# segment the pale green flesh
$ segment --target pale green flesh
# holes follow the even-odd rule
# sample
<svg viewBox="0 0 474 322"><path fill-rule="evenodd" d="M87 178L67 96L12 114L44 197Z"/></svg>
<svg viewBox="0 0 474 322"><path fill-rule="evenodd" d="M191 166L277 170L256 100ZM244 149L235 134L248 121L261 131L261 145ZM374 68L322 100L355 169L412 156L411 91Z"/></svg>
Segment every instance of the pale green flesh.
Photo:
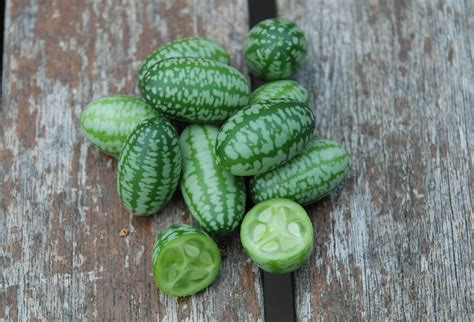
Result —
<svg viewBox="0 0 474 322"><path fill-rule="evenodd" d="M203 236L199 234L189 234L176 238L164 246L153 265L155 281L160 289L167 294L175 296L187 296L199 292L211 284L217 276L220 269L221 257L218 249L214 242L210 241L210 237Z"/></svg>
<svg viewBox="0 0 474 322"><path fill-rule="evenodd" d="M241 241L247 253L257 265L265 271L277 273L289 272L295 270L301 266L309 257L313 248L313 233L312 224L308 216L303 208L297 204L287 199L271 199L258 204L248 212L243 221L241 228Z"/></svg>

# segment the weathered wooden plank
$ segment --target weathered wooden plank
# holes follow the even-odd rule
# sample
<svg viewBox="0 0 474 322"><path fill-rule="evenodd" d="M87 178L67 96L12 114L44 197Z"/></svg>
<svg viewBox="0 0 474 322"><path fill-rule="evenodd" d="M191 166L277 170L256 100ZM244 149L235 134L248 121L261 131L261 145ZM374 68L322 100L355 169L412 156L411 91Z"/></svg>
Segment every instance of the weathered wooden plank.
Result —
<svg viewBox="0 0 474 322"><path fill-rule="evenodd" d="M296 78L305 84L313 95L313 105L317 120L317 135L337 139L346 145L351 154L351 172L343 189L310 208L315 227L316 243L311 263L295 274L297 315L300 321L341 319L392 320L429 320L457 318L467 320L472 317L472 290L473 272L470 265L472 258L471 240L473 195L472 153L474 108L473 89L473 49L472 45L473 13L472 1L348 1L278 0L279 15L296 21L304 30L310 43L309 60Z"/></svg>
<svg viewBox="0 0 474 322"><path fill-rule="evenodd" d="M154 235L169 224L192 221L179 195L175 196L170 204L158 215L148 218L130 217L120 204L115 187L116 160L98 152L86 143L80 131L79 116L86 103L98 96L113 93L137 94L135 76L141 61L155 47L175 38L193 35L206 35L222 44L231 52L233 65L243 70L241 49L248 26L247 2L243 0L229 2L217 0L195 1L144 1L122 0L98 1L46 1L23 0L7 2L0 137L1 246L0 251L0 319L10 320L167 320L263 320L263 305L260 274L245 257L241 249L237 234L221 243L226 254L221 274L214 286L196 296L177 300L159 293L152 280L150 257ZM117 236L122 228L127 228L131 234L124 238Z"/></svg>

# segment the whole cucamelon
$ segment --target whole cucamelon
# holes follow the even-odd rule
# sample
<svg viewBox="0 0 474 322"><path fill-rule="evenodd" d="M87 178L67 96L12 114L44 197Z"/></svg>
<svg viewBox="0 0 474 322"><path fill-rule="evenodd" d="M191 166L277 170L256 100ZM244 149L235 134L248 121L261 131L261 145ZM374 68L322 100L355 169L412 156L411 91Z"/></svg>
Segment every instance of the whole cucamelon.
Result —
<svg viewBox="0 0 474 322"><path fill-rule="evenodd" d="M229 55L224 48L212 40L200 37L191 37L187 38L179 39L168 43L149 54L142 64L138 73L139 88L142 87L141 83L150 67L161 60L176 57L197 57L217 61L225 64L229 64Z"/></svg>
<svg viewBox="0 0 474 322"><path fill-rule="evenodd" d="M115 95L111 96L105 96L94 100L87 105L81 116L81 127L85 135L92 144L105 153L118 157L124 143L127 137L130 133L139 123L148 118L154 117L158 115L157 111L151 107L144 101L137 97L121 95Z"/></svg>
<svg viewBox="0 0 474 322"><path fill-rule="evenodd" d="M271 99L277 99L284 98L293 100L301 102L308 105L309 103L309 95L307 90L302 85L295 81L291 80L280 80L276 81L269 82L261 86L252 92L250 99L250 103L255 103L260 102Z"/></svg>
<svg viewBox="0 0 474 322"><path fill-rule="evenodd" d="M169 227L158 235L154 243L152 255L153 276L156 283L160 290L167 294L179 297L194 294L209 286L216 278L220 270L221 260L221 255L218 246L210 236L200 229L186 224L177 224Z"/></svg>
<svg viewBox="0 0 474 322"><path fill-rule="evenodd" d="M244 55L245 60L250 70L256 76L268 80L273 80L286 78L295 73L297 69L303 65L307 54L307 43L304 35L300 28L293 22L280 18L272 18L260 22L251 29L245 44Z"/></svg>
<svg viewBox="0 0 474 322"><path fill-rule="evenodd" d="M198 123L219 122L223 121L238 110L246 106L249 101L249 83L245 76L235 69L223 63L199 58L181 58L164 59L151 67L143 79L142 93L146 101L165 115L178 120Z"/></svg>
<svg viewBox="0 0 474 322"><path fill-rule="evenodd" d="M306 148L290 161L280 167L266 173L253 177L250 182L250 187L252 199L257 202L273 198L287 198L304 205L309 204L325 196L342 182L348 171L349 161L348 154L342 145L330 140L322 140L312 139Z"/></svg>
<svg viewBox="0 0 474 322"><path fill-rule="evenodd" d="M315 118L310 108L303 103L285 99L276 99L252 104L231 116L223 125L217 137L216 144L216 153L219 165L233 174L239 176L248 176L260 174L271 170L290 160L304 149L306 145L311 139L315 124Z"/></svg>
<svg viewBox="0 0 474 322"><path fill-rule="evenodd" d="M181 133L180 144L183 160L181 185L181 191L185 201L192 215L206 231L224 235L233 231L240 223L244 214L246 201L245 180L241 177L235 177L228 171L218 166L215 153L215 143L219 129L211 125L190 125Z"/></svg>
<svg viewBox="0 0 474 322"><path fill-rule="evenodd" d="M161 209L163 205L167 203L176 189L179 180L181 168L181 157L179 146L178 136L173 126L164 117L155 117L144 121L135 128L128 137L121 151L118 165L117 188L121 201L129 211L137 215L151 215Z"/></svg>

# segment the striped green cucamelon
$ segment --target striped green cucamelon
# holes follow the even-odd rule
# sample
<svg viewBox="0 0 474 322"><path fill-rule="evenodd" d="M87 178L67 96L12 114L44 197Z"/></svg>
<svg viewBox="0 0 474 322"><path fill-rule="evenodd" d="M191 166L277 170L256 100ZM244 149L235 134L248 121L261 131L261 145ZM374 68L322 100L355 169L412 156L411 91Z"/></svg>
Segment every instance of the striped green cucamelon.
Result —
<svg viewBox="0 0 474 322"><path fill-rule="evenodd" d="M164 117L155 117L142 122L132 131L125 142L121 152L118 165L117 188L121 201L129 211L137 215L150 215L157 212L169 200L176 189L179 180L181 168L181 156L179 148L179 140L175 129Z"/></svg>
<svg viewBox="0 0 474 322"><path fill-rule="evenodd" d="M248 176L260 174L271 170L290 160L297 154L302 151L311 139L315 124L315 118L310 108L303 103L285 99L276 99L252 104L234 114L223 125L217 137L216 144L216 154L218 158L219 165L233 174L239 176Z"/></svg>
<svg viewBox="0 0 474 322"><path fill-rule="evenodd" d="M221 46L212 40L200 37L189 37L172 41L157 49L147 56L140 68L138 75L139 87L142 87L141 83L146 73L150 67L161 60L176 57L198 57L206 59L213 60L226 64L229 64L229 55Z"/></svg>
<svg viewBox="0 0 474 322"><path fill-rule="evenodd" d="M157 111L151 107L144 101L137 97L121 95L115 95L113 96L107 96L96 99L89 103L81 115L81 127L85 135L92 144L105 153L118 157L123 144L130 133L141 121L158 115Z"/></svg>
<svg viewBox="0 0 474 322"><path fill-rule="evenodd" d="M245 44L244 51L244 56L250 70L255 76L268 80L273 80L287 78L296 72L303 64L306 58L307 52L307 43L304 35L300 28L293 22L280 18L275 18L262 21L253 27L250 31Z"/></svg>
<svg viewBox="0 0 474 322"><path fill-rule="evenodd" d="M273 198L287 198L304 205L309 204L325 196L338 185L342 182L348 171L349 161L348 154L342 145L330 140L322 140L312 139L305 149L289 162L269 172L256 176L251 179L250 186L252 199L257 202Z"/></svg>
<svg viewBox="0 0 474 322"><path fill-rule="evenodd" d="M221 260L221 255L217 244L205 232L198 228L184 224L176 224L168 228L159 234L155 240L152 256L153 275L156 283L160 290L167 294L179 297L194 294L202 290L211 284L216 278L220 270Z"/></svg>
<svg viewBox="0 0 474 322"><path fill-rule="evenodd" d="M184 58L167 58L152 66L144 77L142 91L144 97L147 102L164 114L172 118L184 121L201 123L218 122L223 121L235 112L248 104L249 100L249 83L245 76L235 69L223 63L199 58Z"/></svg>
<svg viewBox="0 0 474 322"><path fill-rule="evenodd" d="M244 178L234 176L228 171L218 166L215 153L215 143L219 129L211 125L190 125L180 135L180 145L183 159L182 176L180 187L185 201L192 215L206 231L224 235L233 231L240 223L245 212L246 195Z"/></svg>
<svg viewBox="0 0 474 322"><path fill-rule="evenodd" d="M273 99L285 98L297 101L304 103L308 105L309 103L309 95L307 90L302 85L295 81L291 80L278 80L276 81L269 82L261 86L252 92L250 99L251 103L261 102L266 100Z"/></svg>

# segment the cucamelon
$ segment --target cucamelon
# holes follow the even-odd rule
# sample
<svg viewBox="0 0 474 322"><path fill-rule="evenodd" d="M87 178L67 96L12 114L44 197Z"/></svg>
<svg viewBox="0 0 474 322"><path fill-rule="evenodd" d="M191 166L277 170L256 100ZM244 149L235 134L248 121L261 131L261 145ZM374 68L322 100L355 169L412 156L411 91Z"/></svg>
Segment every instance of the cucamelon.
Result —
<svg viewBox="0 0 474 322"><path fill-rule="evenodd" d="M233 175L244 176L257 175L271 170L288 161L305 148L312 136L315 124L315 119L311 109L303 103L284 99L276 99L252 104L236 113L224 123L217 137L216 144L216 153L220 167L229 170Z"/></svg>
<svg viewBox="0 0 474 322"><path fill-rule="evenodd" d="M245 76L235 69L223 63L199 58L170 58L161 61L152 66L144 77L142 91L144 97L147 102L164 114L172 118L184 121L202 123L223 121L238 110L246 106L249 101L249 83Z"/></svg>
<svg viewBox="0 0 474 322"><path fill-rule="evenodd" d="M307 54L307 45L305 37L302 31L295 23L285 19L279 18L271 18L263 21L254 26L250 31L245 44L244 55L247 64L250 70L255 76L268 80L273 80L286 78L295 73L297 69L303 65Z"/></svg>
<svg viewBox="0 0 474 322"><path fill-rule="evenodd" d="M170 123L162 117L155 117L144 121L135 128L128 137L123 147L119 159L117 181L117 188L121 201L128 210L137 215L149 215L158 211L169 200L176 189L179 180L181 168L181 157L177 132Z"/></svg>
<svg viewBox="0 0 474 322"><path fill-rule="evenodd" d="M285 98L297 101L304 103L308 105L309 103L309 95L307 90L302 85L295 81L291 80L279 80L275 81L269 82L261 86L252 92L250 99L251 103L261 102L266 100L273 99Z"/></svg>
<svg viewBox="0 0 474 322"><path fill-rule="evenodd" d="M221 255L218 247L214 240L200 229L186 224L176 224L168 228L159 234L155 240L152 255L153 276L157 285L164 293L178 297L191 295L200 291L210 285L216 278L220 270L221 260Z"/></svg>
<svg viewBox="0 0 474 322"><path fill-rule="evenodd" d="M81 127L85 135L92 144L105 153L118 157L122 147L127 137L130 133L141 121L158 115L157 111L151 107L144 101L137 97L121 95L115 95L111 96L105 96L94 100L87 105L81 116Z"/></svg>
<svg viewBox="0 0 474 322"><path fill-rule="evenodd" d="M312 223L306 211L299 204L287 199L277 198L264 201L255 205L245 216L240 229L240 236L241 242L246 252L256 265L267 272L278 273L285 273L293 271L299 268L307 261L311 254L313 249L313 232Z"/></svg>
<svg viewBox="0 0 474 322"><path fill-rule="evenodd" d="M306 148L290 161L280 167L266 173L253 177L250 182L250 187L252 199L256 202L258 202L272 198L287 198L304 205L311 203L325 196L339 184L342 182L348 171L349 160L348 155L343 146L331 140L322 140L312 139Z"/></svg>
<svg viewBox="0 0 474 322"><path fill-rule="evenodd" d="M192 215L206 231L219 234L227 234L231 232L239 225L244 214L246 199L245 182L242 177L235 177L229 171L218 167L215 152L215 143L219 129L211 125L190 125L181 133L180 144L183 160L181 185L181 191L185 201Z"/></svg>
<svg viewBox="0 0 474 322"><path fill-rule="evenodd" d="M138 73L139 88L143 87L141 84L147 71L156 63L164 59L176 57L197 57L217 61L225 64L229 64L229 54L218 44L212 40L200 37L189 37L187 38L179 39L168 43L149 54L142 64Z"/></svg>

